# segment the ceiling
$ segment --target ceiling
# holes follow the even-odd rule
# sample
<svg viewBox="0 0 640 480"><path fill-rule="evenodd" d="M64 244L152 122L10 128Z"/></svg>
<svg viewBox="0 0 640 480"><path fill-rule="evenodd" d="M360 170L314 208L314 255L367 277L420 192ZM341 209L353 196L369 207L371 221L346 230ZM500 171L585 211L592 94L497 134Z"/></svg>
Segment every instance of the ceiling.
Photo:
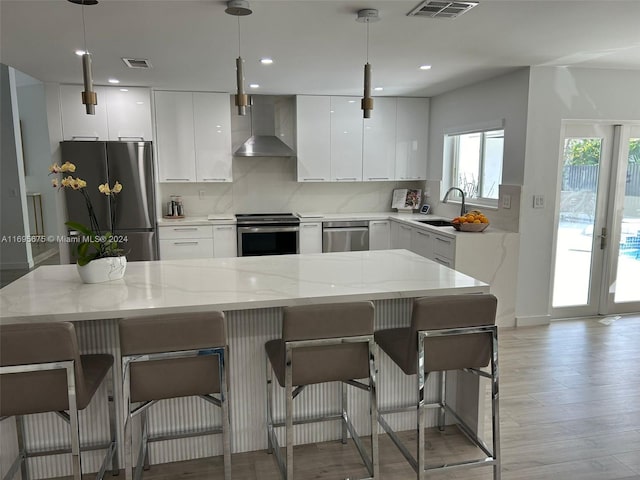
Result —
<svg viewBox="0 0 640 480"><path fill-rule="evenodd" d="M374 85L385 89L375 95L432 96L522 67L544 65L607 68L640 69L640 0L481 0L479 5L456 19L433 19L406 16L420 0L355 1L303 0L290 1L252 0L253 15L240 18L242 55L245 61L245 82L261 85L253 93L362 95L363 66L366 55L366 25L355 21L359 8L378 8L381 21L370 24L369 53ZM122 85L172 89L234 92L235 88L235 58L238 53L238 25L236 17L225 14L226 2L218 0L100 0L98 5L85 7L88 49L92 52L94 81L101 86L111 77L120 79ZM65 83L82 83L81 60L73 52L83 48L82 7L64 0L0 0L0 61L41 80ZM152 70L127 69L120 57L147 58L153 66ZM268 66L260 64L260 57L271 57L275 62ZM421 64L432 64L432 70L418 70Z"/></svg>

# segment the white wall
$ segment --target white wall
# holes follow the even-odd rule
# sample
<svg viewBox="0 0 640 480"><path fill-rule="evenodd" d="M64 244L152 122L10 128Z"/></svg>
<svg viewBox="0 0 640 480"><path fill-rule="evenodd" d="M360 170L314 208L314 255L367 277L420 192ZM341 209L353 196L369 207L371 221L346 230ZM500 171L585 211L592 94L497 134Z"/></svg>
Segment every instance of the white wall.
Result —
<svg viewBox="0 0 640 480"><path fill-rule="evenodd" d="M233 159L233 183L221 184L160 184L158 195L165 206L171 194L182 195L186 215L199 216L217 213L241 213L324 212L328 213L345 212L374 212L391 211L392 192L394 188L423 188L422 182L365 182L343 183L297 183L296 178L296 169L295 158L249 157Z"/></svg>
<svg viewBox="0 0 640 480"><path fill-rule="evenodd" d="M33 262L30 245L23 240L29 233L29 228L26 203L26 190L23 172L22 147L20 137L14 69L0 63L0 133L1 137L0 146L1 161L0 166L1 171L0 190L1 201L0 210L0 236L5 238L0 245L0 269L21 269L33 267Z"/></svg>
<svg viewBox="0 0 640 480"><path fill-rule="evenodd" d="M504 121L505 136L502 184L519 186L523 184L524 172L529 81L529 68L525 68L431 98L430 111L428 178L434 180L426 183L432 192L430 200L435 213L446 216L458 215L459 207L439 203L444 193L439 191L438 183L443 177L443 160L444 134L454 129ZM513 205L509 211L487 211L492 223L501 227L516 231L518 221L517 206Z"/></svg>
<svg viewBox="0 0 640 480"><path fill-rule="evenodd" d="M517 315L519 324L547 322L550 309L550 288L554 219L560 156L560 133L562 120L595 120L619 123L640 120L640 71L568 68L562 67L533 67L530 72L529 103L524 178L520 216L521 241L519 267ZM532 209L532 198L535 193L545 195L545 209Z"/></svg>
<svg viewBox="0 0 640 480"><path fill-rule="evenodd" d="M44 217L44 232L39 233L46 235L57 235L57 227L53 221L56 217L56 208L55 197L57 192L51 187L50 177L48 175L48 168L51 164L51 157L44 85L39 81L16 70L17 94L19 115L22 131L25 171L26 176L25 181L28 192L37 192L41 194ZM32 232L35 233L35 222L33 205L29 205L29 219ZM27 202L31 204L31 199Z"/></svg>

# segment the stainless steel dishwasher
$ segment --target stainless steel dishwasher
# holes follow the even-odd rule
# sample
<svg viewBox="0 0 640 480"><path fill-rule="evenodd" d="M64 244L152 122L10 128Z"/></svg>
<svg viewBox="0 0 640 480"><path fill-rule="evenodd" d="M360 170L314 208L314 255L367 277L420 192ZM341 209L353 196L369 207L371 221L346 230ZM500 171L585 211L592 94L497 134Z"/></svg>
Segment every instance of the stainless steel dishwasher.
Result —
<svg viewBox="0 0 640 480"><path fill-rule="evenodd" d="M322 252L328 252L362 251L369 249L369 234L368 221L334 221L332 222L323 222L323 241Z"/></svg>

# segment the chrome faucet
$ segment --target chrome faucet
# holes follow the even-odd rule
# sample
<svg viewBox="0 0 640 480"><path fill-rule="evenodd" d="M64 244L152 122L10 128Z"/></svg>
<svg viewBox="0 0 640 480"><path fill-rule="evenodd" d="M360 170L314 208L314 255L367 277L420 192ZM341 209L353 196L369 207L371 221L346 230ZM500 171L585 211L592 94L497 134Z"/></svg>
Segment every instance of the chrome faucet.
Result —
<svg viewBox="0 0 640 480"><path fill-rule="evenodd" d="M447 200L449 195L451 191L456 190L459 192L462 198L461 207L461 211L460 216L466 215L465 196L464 191L461 189L457 187L452 187L447 190L447 191L442 201L442 203L447 203Z"/></svg>

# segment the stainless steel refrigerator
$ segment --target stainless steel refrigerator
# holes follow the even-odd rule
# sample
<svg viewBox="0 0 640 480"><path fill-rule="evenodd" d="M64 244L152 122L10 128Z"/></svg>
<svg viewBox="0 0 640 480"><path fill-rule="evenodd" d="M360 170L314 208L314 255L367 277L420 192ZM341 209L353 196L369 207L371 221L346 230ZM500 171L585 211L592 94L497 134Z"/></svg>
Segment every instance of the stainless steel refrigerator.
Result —
<svg viewBox="0 0 640 480"><path fill-rule="evenodd" d="M63 163L68 161L76 165L76 171L72 175L88 182L86 190L90 197L101 229L126 237L127 241L120 244L129 261L158 260L157 222L155 212L154 166L151 142L81 141L63 141L61 145L61 159ZM67 219L84 224L89 225L89 216L85 202L79 192L66 188ZM99 192L98 186L107 182L112 188L116 180L123 185L122 191L118 194L115 225L111 225L111 214L109 201L107 196Z"/></svg>

